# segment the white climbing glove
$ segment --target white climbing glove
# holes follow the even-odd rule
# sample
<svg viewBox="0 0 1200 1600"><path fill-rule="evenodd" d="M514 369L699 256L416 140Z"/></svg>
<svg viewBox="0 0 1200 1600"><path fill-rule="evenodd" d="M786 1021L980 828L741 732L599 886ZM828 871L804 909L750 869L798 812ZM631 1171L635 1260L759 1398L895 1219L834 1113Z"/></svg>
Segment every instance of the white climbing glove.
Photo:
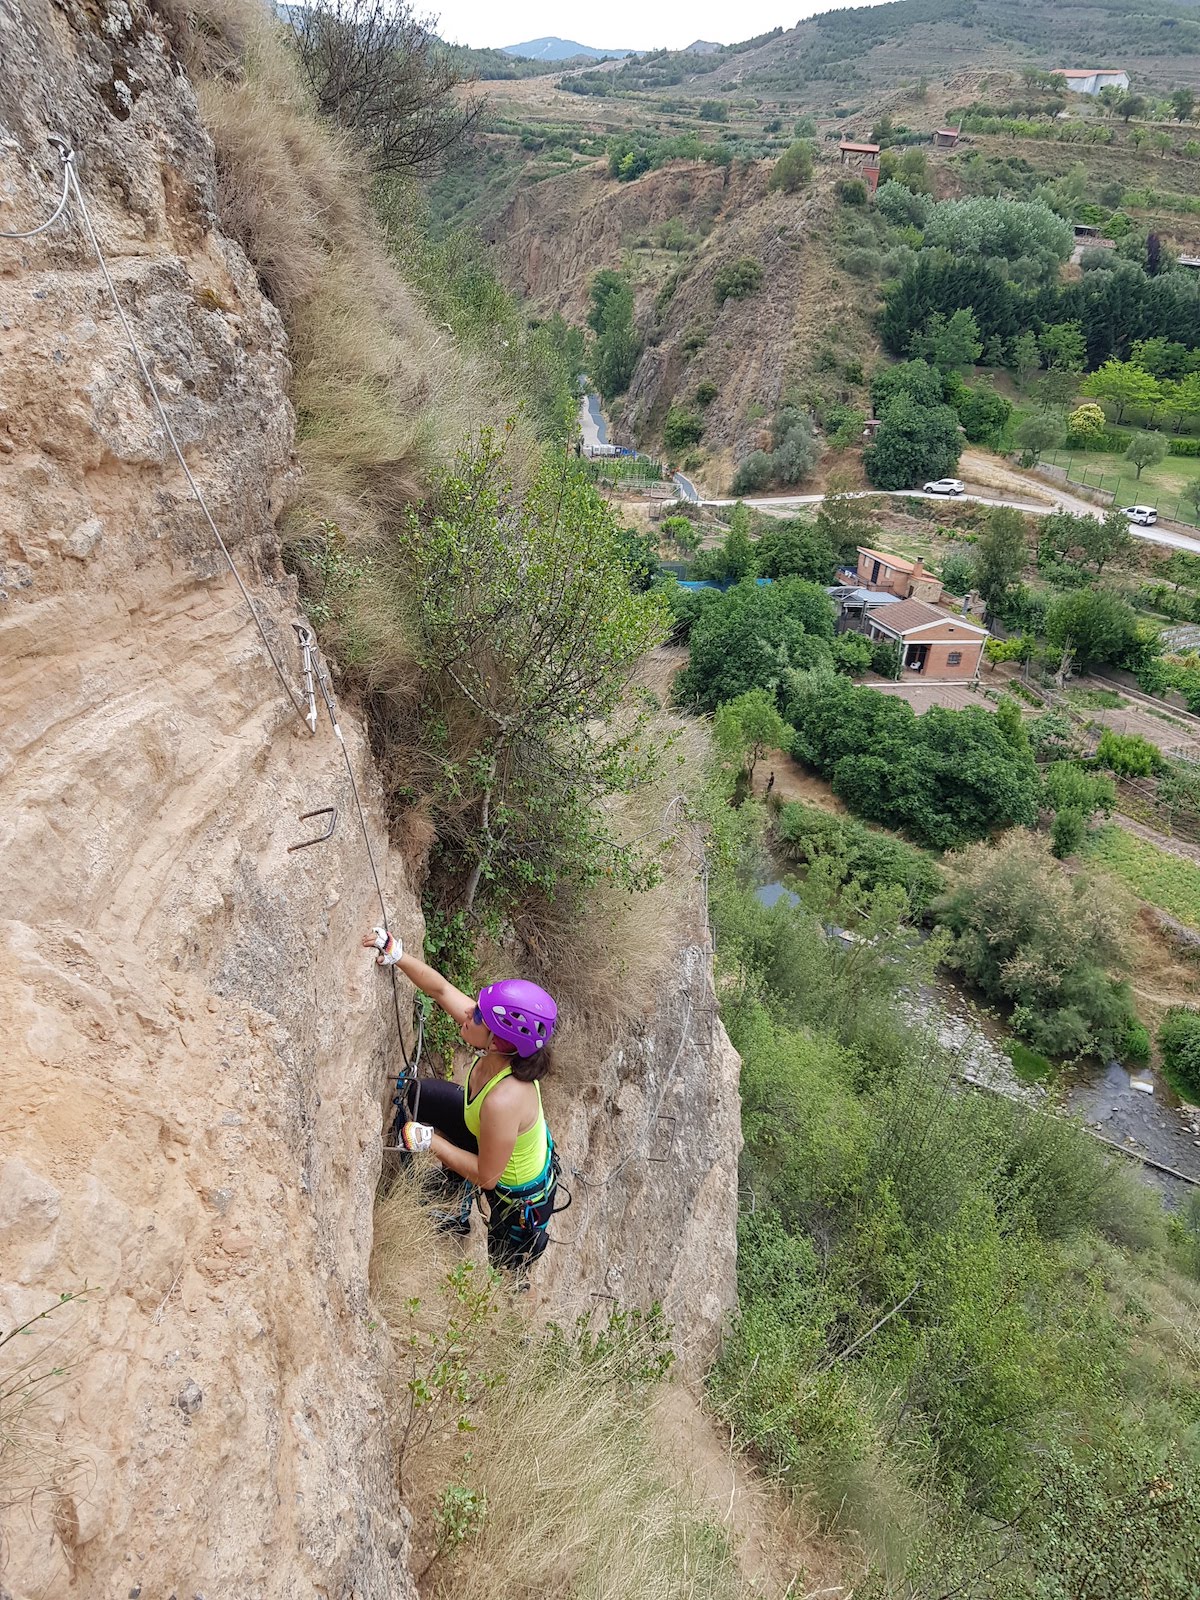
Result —
<svg viewBox="0 0 1200 1600"><path fill-rule="evenodd" d="M409 1120L402 1126L400 1135L403 1146L410 1152L428 1152L431 1148L434 1131L432 1126Z"/></svg>
<svg viewBox="0 0 1200 1600"><path fill-rule="evenodd" d="M376 964L383 967L394 966L403 956L403 945L399 936L391 935L385 928L377 927L374 930L374 946L379 953L376 958Z"/></svg>

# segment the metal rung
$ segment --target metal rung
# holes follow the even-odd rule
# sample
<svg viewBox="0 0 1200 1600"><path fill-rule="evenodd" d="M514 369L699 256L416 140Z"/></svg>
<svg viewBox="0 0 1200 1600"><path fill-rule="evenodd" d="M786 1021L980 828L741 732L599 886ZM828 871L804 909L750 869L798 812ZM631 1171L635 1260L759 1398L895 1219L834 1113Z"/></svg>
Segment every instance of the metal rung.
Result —
<svg viewBox="0 0 1200 1600"><path fill-rule="evenodd" d="M299 818L301 822L320 816L328 816L330 820L327 828L322 834L292 844L287 847L288 853L303 849L315 844L327 841L333 835L338 819L338 812L336 806L327 806L301 814Z"/></svg>

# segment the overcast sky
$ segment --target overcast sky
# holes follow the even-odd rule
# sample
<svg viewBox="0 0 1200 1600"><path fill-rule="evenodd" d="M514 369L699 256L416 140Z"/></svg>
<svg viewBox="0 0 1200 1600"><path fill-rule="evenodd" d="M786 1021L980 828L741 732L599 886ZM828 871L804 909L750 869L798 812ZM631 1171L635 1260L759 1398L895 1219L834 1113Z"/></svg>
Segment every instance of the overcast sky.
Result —
<svg viewBox="0 0 1200 1600"><path fill-rule="evenodd" d="M558 36L601 49L682 48L698 38L729 44L779 27L791 28L802 17L865 0L744 0L738 5L725 0L608 0L608 4L591 8L564 5L561 0L508 0L500 6L493 0L432 0L427 9L440 17L439 32L447 41L475 46L502 46L546 36Z"/></svg>

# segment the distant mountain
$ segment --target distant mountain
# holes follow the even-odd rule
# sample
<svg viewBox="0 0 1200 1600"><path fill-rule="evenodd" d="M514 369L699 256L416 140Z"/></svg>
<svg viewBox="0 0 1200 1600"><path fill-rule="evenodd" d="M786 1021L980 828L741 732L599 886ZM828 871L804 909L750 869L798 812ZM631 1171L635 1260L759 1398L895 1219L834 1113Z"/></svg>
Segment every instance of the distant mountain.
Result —
<svg viewBox="0 0 1200 1600"><path fill-rule="evenodd" d="M561 61L581 57L594 59L627 57L635 52L622 49L602 50L552 36L500 48L504 54L529 59L552 61Z"/></svg>
<svg viewBox="0 0 1200 1600"><path fill-rule="evenodd" d="M682 53L690 55L709 55L719 52L723 47L718 43L697 39L685 48Z"/></svg>

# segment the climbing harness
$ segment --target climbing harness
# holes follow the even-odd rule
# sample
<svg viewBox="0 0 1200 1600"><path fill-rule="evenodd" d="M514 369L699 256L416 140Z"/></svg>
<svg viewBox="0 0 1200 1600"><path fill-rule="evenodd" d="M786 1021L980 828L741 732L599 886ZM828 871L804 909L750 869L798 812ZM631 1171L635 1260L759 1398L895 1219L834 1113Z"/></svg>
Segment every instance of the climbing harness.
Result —
<svg viewBox="0 0 1200 1600"><path fill-rule="evenodd" d="M567 1199L564 1204L557 1204L561 1175L561 1165L552 1138L548 1136L549 1149L545 1168L537 1178L524 1185L509 1187L497 1186L486 1192L489 1203L488 1229L489 1257L496 1264L520 1271L528 1268L544 1253L551 1241L548 1230L552 1218L569 1209L574 1197L562 1186Z"/></svg>

